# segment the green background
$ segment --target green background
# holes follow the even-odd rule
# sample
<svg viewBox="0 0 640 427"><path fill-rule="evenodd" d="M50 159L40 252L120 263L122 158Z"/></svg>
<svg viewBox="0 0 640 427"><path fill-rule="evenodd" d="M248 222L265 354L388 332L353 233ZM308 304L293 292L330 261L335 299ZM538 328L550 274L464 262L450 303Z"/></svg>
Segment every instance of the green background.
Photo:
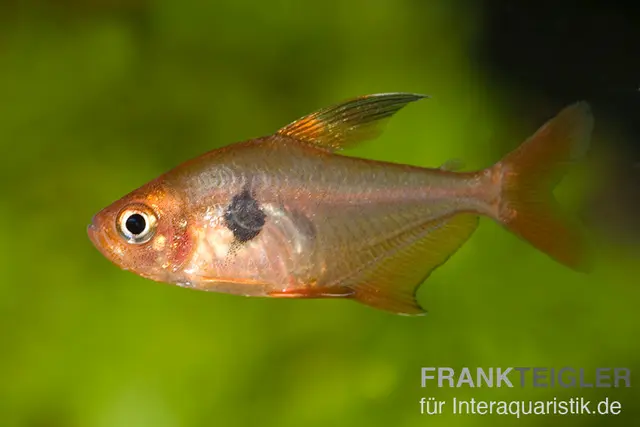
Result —
<svg viewBox="0 0 640 427"><path fill-rule="evenodd" d="M477 367L520 366L628 367L637 372L640 351L637 253L599 243L597 269L588 277L558 265L487 219L471 240L423 285L418 296L431 313L423 318L398 317L347 301L252 299L186 290L141 279L110 264L93 248L85 233L93 213L182 161L228 143L267 134L308 112L356 95L392 91L425 92L434 98L409 106L391 121L384 136L346 154L433 167L451 158L463 158L468 168L488 167L555 113L540 94L504 85L474 62L483 31L480 11L473 2L392 0L299 2L131 0L31 1L0 4L0 145L2 157L0 328L0 426L42 427L183 426L447 426L514 425L509 416L420 416L420 397L494 399L609 398L623 402L623 416L524 417L519 425L627 425L640 418L637 389L420 389L421 366ZM586 170L578 168L557 193L566 206L579 206ZM515 116L509 106L526 98L548 114L535 117Z"/></svg>

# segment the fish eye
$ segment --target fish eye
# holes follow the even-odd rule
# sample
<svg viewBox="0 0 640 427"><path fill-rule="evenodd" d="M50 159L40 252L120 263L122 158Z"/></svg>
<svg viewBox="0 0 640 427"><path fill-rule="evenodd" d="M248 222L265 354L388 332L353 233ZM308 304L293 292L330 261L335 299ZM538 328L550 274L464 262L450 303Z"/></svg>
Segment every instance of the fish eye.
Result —
<svg viewBox="0 0 640 427"><path fill-rule="evenodd" d="M129 243L136 244L142 244L147 242L154 236L156 229L157 218L151 209L143 205L130 206L122 210L118 216L117 225L118 230L123 238Z"/></svg>

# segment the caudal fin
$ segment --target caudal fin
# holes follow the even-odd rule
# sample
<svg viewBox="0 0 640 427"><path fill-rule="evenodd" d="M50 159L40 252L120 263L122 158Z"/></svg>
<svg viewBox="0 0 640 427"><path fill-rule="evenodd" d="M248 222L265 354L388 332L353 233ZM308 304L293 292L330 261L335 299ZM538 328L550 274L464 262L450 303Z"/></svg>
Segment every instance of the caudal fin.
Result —
<svg viewBox="0 0 640 427"><path fill-rule="evenodd" d="M501 201L499 207L498 218L507 228L559 262L578 271L588 271L590 267L588 244L577 223L562 212L553 195L552 191L572 163L582 158L588 149L593 126L593 118L589 105L585 102L579 102L562 110L557 116L549 121L519 147L493 167L501 177Z"/></svg>

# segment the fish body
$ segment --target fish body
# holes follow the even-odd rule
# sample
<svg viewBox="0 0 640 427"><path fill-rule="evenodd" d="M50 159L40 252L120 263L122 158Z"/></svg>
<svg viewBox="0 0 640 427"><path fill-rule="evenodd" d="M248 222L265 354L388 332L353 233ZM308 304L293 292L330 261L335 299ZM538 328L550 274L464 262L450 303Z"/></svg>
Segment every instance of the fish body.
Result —
<svg viewBox="0 0 640 427"><path fill-rule="evenodd" d="M583 156L593 124L587 104L581 103L565 109L519 148L497 164L481 171L459 172L453 164L434 169L342 156L335 151L380 134L383 122L407 104L424 97L416 94L392 93L360 97L301 118L270 136L249 140L212 151L179 166L120 199L97 214L87 230L95 246L116 265L150 279L197 289L243 295L298 298L347 298L399 314L423 314L423 310L414 297L418 287L431 272L450 257L476 230L479 215L491 217L567 266L583 270L586 257L583 239L574 228L567 227L553 205L551 190L567 163Z"/></svg>

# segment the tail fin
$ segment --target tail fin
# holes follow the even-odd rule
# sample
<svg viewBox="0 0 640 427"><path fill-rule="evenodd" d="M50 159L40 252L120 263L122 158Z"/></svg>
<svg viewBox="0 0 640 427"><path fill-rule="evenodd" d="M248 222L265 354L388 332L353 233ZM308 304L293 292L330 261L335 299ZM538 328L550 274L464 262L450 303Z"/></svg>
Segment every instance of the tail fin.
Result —
<svg viewBox="0 0 640 427"><path fill-rule="evenodd" d="M549 121L519 147L493 167L502 176L501 195L498 218L507 228L559 262L573 269L585 272L591 269L587 243L578 225L562 214L552 193L553 189L568 169L570 164L582 158L587 151L593 126L593 118L589 105L585 102L579 102L562 110L557 116Z"/></svg>

